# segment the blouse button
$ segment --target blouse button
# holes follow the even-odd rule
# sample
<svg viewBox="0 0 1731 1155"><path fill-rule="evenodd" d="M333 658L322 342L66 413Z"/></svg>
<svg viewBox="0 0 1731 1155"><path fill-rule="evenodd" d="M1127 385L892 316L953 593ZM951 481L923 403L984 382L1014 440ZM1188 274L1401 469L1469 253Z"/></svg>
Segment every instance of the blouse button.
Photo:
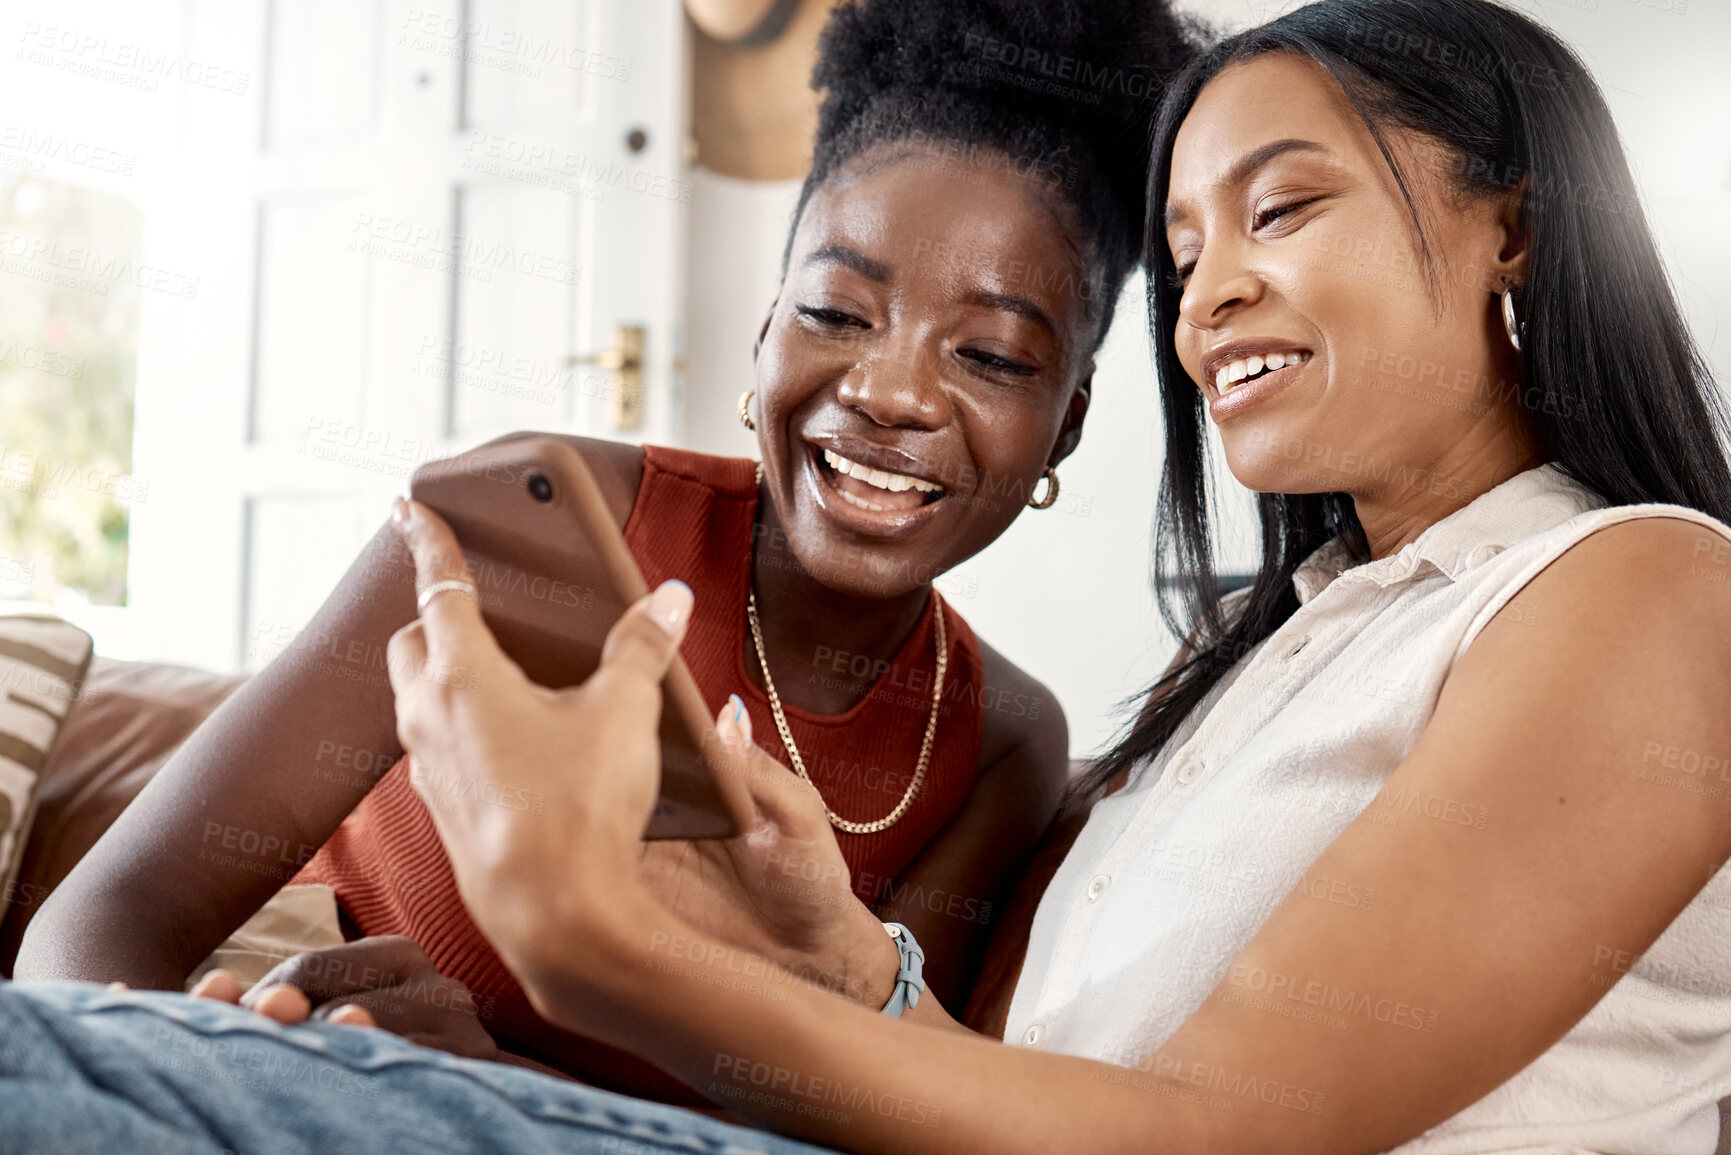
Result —
<svg viewBox="0 0 1731 1155"><path fill-rule="evenodd" d="M1025 1032L1022 1040L1025 1045L1031 1047L1037 1045L1043 1033L1041 1026L1037 1024L1030 1026Z"/></svg>
<svg viewBox="0 0 1731 1155"><path fill-rule="evenodd" d="M1097 900L1109 885L1110 876L1102 874L1091 879L1086 890L1087 897L1091 901Z"/></svg>
<svg viewBox="0 0 1731 1155"><path fill-rule="evenodd" d="M1300 639L1288 649L1283 659L1289 661L1296 657L1308 644L1311 638L1307 635Z"/></svg>
<svg viewBox="0 0 1731 1155"><path fill-rule="evenodd" d="M1183 762L1177 769L1176 778L1179 784L1187 785L1194 781L1201 773L1204 768L1203 760L1196 758L1191 758Z"/></svg>

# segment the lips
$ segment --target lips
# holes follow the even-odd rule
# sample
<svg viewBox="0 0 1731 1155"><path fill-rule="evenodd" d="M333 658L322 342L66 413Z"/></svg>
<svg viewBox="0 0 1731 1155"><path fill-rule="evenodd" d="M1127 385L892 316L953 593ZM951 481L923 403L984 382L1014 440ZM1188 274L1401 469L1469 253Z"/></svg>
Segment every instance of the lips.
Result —
<svg viewBox="0 0 1731 1155"><path fill-rule="evenodd" d="M901 450L871 444L860 439L825 436L807 442L805 471L812 496L822 513L846 530L868 537L895 538L913 531L932 517L950 492L938 479L938 469Z"/></svg>
<svg viewBox="0 0 1731 1155"><path fill-rule="evenodd" d="M1214 374L1214 383L1217 392L1223 396L1232 390L1257 379L1266 373L1275 372L1289 365L1300 365L1310 358L1310 354L1303 350L1271 351L1265 354L1233 359L1218 366Z"/></svg>
<svg viewBox="0 0 1731 1155"><path fill-rule="evenodd" d="M911 475L874 468L847 458L832 450L823 449L821 455L825 478L844 499L863 508L879 511L916 509L943 496L944 490L934 483Z"/></svg>
<svg viewBox="0 0 1731 1155"><path fill-rule="evenodd" d="M946 490L934 482L910 474L878 468L851 459L831 449L820 449L816 466L823 481L846 502L856 507L875 512L904 512L919 509L942 498Z"/></svg>

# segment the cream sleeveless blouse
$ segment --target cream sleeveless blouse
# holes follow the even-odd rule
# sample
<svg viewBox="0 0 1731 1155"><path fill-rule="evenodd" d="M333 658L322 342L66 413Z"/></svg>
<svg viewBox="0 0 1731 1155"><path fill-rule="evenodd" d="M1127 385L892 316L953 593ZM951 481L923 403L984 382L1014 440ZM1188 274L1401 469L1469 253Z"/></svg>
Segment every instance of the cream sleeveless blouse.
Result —
<svg viewBox="0 0 1731 1155"><path fill-rule="evenodd" d="M1124 789L1100 802L1042 899L1008 1019L1006 1042L1129 1066L1160 1047L1226 978L1236 957L1288 893L1331 842L1355 819L1395 824L1425 819L1483 825L1487 816L1468 804L1432 797L1393 798L1382 787L1425 727L1451 667L1491 617L1552 560L1595 530L1636 517L1681 517L1731 539L1731 529L1698 511L1665 505L1607 507L1600 497L1549 464L1517 475L1436 524L1395 555L1351 567L1336 542L1317 550L1293 575L1301 609L1241 660L1152 761L1137 768ZM1488 1096L1398 1150L1407 1153L1610 1151L1662 1155L1713 1152L1718 1131L1717 1100L1731 1095L1731 880L1720 870L1643 957L1602 959L1608 994L1566 1037ZM1258 975L1234 975L1227 991L1305 1017L1364 1016L1418 1030L1429 1028L1425 1007L1362 1001L1329 1008L1258 988ZM1731 795L1731 768L1664 764L1663 754L1654 766L1685 787ZM1372 903L1376 896L1343 887L1332 901ZM1282 1088L1295 1110L1311 1107L1303 1088Z"/></svg>

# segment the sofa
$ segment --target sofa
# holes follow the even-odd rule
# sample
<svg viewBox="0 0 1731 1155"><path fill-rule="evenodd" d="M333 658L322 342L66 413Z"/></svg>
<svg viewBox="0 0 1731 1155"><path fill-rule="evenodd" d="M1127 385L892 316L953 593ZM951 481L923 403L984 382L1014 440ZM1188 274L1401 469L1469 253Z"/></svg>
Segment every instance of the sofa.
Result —
<svg viewBox="0 0 1731 1155"><path fill-rule="evenodd" d="M182 666L93 658L78 697L38 778L35 814L0 921L0 977L9 977L26 927L49 895L192 731L246 679L246 675L224 675Z"/></svg>

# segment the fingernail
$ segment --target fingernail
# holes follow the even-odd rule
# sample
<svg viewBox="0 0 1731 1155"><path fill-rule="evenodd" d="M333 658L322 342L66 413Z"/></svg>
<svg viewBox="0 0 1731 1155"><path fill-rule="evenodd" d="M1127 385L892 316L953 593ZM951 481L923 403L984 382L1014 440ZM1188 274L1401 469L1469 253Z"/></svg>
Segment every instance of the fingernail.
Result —
<svg viewBox="0 0 1731 1155"><path fill-rule="evenodd" d="M742 756L750 750L752 744L751 733L751 719L743 701L737 694L730 694L728 701L721 709L717 721L717 733L724 747L735 756Z"/></svg>
<svg viewBox="0 0 1731 1155"><path fill-rule="evenodd" d="M738 696L730 695L728 703L721 708L716 719L716 731L724 747L732 748L738 745L738 731L734 706Z"/></svg>
<svg viewBox="0 0 1731 1155"><path fill-rule="evenodd" d="M400 532L406 530L410 512L408 503L402 496L398 496L393 499L391 516L395 528Z"/></svg>
<svg viewBox="0 0 1731 1155"><path fill-rule="evenodd" d="M676 635L690 615L694 601L694 593L684 582L674 579L662 583L651 596L648 609L652 619L671 635Z"/></svg>

